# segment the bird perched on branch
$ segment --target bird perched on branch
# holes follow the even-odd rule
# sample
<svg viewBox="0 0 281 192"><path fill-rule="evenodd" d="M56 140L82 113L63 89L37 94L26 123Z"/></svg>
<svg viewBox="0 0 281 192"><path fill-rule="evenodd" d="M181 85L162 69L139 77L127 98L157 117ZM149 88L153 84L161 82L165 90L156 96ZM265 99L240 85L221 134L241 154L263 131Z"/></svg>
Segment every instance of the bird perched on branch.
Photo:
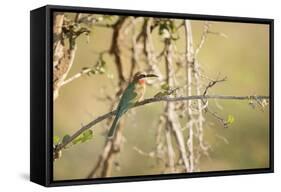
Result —
<svg viewBox="0 0 281 192"><path fill-rule="evenodd" d="M114 136L118 122L122 115L128 111L128 109L135 105L135 104L143 98L145 91L145 85L146 81L145 79L149 77L158 77L157 75L138 72L134 75L133 81L129 83L122 96L118 105L114 120L110 129L108 133L108 137L110 140Z"/></svg>

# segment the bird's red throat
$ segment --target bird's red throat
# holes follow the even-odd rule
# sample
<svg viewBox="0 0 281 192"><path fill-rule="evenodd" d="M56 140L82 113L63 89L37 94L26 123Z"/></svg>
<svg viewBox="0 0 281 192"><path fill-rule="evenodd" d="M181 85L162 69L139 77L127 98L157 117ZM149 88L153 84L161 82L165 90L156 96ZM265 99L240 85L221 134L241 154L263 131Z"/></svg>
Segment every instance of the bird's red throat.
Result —
<svg viewBox="0 0 281 192"><path fill-rule="evenodd" d="M139 78L138 83L142 85L145 84L145 79L140 79Z"/></svg>

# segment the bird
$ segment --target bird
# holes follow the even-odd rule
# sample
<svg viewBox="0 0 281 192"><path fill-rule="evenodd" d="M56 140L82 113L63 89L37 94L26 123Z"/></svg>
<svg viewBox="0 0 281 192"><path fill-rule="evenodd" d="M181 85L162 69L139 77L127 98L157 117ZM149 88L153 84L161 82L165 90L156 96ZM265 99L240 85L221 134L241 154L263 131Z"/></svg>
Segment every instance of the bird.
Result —
<svg viewBox="0 0 281 192"><path fill-rule="evenodd" d="M145 88L146 78L151 77L158 77L157 75L153 74L147 74L144 72L137 72L134 76L132 81L128 84L127 88L124 91L122 95L116 110L115 117L110 129L109 130L108 135L108 139L112 139L114 137L118 123L122 115L126 113L128 109L135 105L138 101L142 100L143 97L145 92Z"/></svg>

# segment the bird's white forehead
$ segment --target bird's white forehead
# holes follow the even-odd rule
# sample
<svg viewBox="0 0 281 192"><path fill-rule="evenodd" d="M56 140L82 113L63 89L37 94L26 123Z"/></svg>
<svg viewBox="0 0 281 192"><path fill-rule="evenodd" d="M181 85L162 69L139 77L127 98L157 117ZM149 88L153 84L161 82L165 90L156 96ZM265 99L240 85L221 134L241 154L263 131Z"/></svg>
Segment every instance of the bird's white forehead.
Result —
<svg viewBox="0 0 281 192"><path fill-rule="evenodd" d="M138 76L143 75L147 75L147 73L145 72L138 72L137 76L138 74Z"/></svg>

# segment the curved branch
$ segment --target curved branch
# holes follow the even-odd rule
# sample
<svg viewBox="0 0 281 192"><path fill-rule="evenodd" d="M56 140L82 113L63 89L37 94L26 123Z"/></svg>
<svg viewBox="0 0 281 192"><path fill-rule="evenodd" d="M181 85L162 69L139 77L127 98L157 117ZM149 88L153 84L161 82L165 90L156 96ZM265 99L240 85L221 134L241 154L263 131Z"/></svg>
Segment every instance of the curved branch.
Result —
<svg viewBox="0 0 281 192"><path fill-rule="evenodd" d="M142 101L135 104L132 108L133 108L153 103L158 102L164 101L167 102L172 102L181 101L203 99L213 99L234 100L252 100L269 99L269 96L237 96L217 95L195 95L193 96L172 97L166 97L168 96L162 97L157 97L146 99ZM107 113L103 115L98 117L86 125L82 127L73 134L68 140L63 143L59 144L54 150L56 150L53 152L58 152L68 145L70 143L77 137L86 130L92 127L96 124L116 114L116 110L112 111Z"/></svg>

